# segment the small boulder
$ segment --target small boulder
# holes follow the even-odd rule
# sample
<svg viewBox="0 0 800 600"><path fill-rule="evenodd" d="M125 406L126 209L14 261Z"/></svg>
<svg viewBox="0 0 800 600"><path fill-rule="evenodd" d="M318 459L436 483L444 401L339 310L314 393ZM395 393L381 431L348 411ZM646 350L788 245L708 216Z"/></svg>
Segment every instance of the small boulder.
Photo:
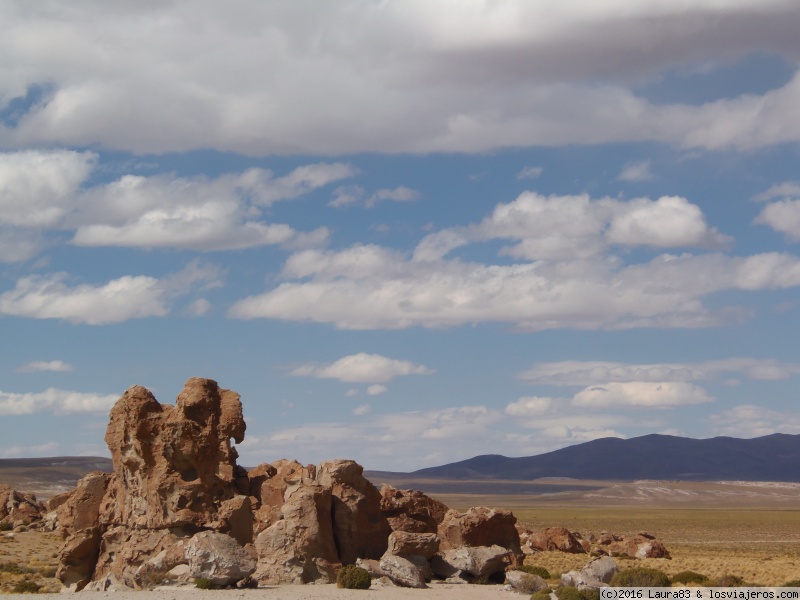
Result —
<svg viewBox="0 0 800 600"><path fill-rule="evenodd" d="M256 568L256 560L229 535L210 531L203 531L193 536L186 545L185 553L192 577L206 577L214 584L220 586L232 585L252 574Z"/></svg>
<svg viewBox="0 0 800 600"><path fill-rule="evenodd" d="M410 560L405 558L386 553L380 560L379 567L391 581L397 585L404 587L417 588L426 588L425 577L422 569Z"/></svg>
<svg viewBox="0 0 800 600"><path fill-rule="evenodd" d="M541 590L548 589L549 587L545 580L539 576L516 570L510 570L506 572L506 584L510 585L514 592L525 594L532 594Z"/></svg>
<svg viewBox="0 0 800 600"><path fill-rule="evenodd" d="M495 545L487 547L473 547L463 546L459 548L451 549L441 552L431 559L431 568L436 576L446 579L454 576L458 576L459 572L466 573L474 578L487 579L496 574L504 572L514 561L513 553L506 548Z"/></svg>
<svg viewBox="0 0 800 600"><path fill-rule="evenodd" d="M539 531L531 533L528 537L528 542L532 548L544 551L557 551L569 553L585 553L586 551L580 541L576 538L574 534L567 529L562 527L550 527Z"/></svg>
<svg viewBox="0 0 800 600"><path fill-rule="evenodd" d="M417 555L429 559L435 555L439 549L439 539L437 535L432 533L413 533L401 531L395 531L389 536L388 543L388 553L401 556Z"/></svg>

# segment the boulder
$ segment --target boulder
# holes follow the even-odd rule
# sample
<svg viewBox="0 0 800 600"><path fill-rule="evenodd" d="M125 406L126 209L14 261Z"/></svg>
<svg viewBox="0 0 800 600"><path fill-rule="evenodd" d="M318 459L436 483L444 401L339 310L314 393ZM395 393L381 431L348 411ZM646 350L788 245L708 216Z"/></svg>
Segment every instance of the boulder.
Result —
<svg viewBox="0 0 800 600"><path fill-rule="evenodd" d="M632 557L641 558L670 558L670 555L663 543L651 536L646 537L639 534L631 537L612 542L607 547L607 552L612 553L625 554Z"/></svg>
<svg viewBox="0 0 800 600"><path fill-rule="evenodd" d="M387 549L387 538L391 531L388 521L381 511L381 494L373 484L363 477L363 467L352 460L335 460L322 462L317 470L316 482L332 491L332 521L333 533L340 560L343 564L353 564L359 558L379 559Z"/></svg>
<svg viewBox="0 0 800 600"><path fill-rule="evenodd" d="M366 570L372 579L378 579L386 576L386 573L381 569L379 560L369 559L362 559L360 558L356 560L355 565Z"/></svg>
<svg viewBox="0 0 800 600"><path fill-rule="evenodd" d="M79 591L86 587L91 582L97 562L101 537L99 526L75 532L66 540L59 553L59 565L57 569L56 576L68 590Z"/></svg>
<svg viewBox="0 0 800 600"><path fill-rule="evenodd" d="M144 587L151 587L158 582L159 573L142 566L165 550L168 556L178 556L180 561L184 562L182 544L187 541L187 537L180 537L168 529L157 530L141 529L130 529L123 526L116 526L103 533L99 554L93 576L94 581L112 576L118 581L129 587L137 589Z"/></svg>
<svg viewBox="0 0 800 600"><path fill-rule="evenodd" d="M447 550L438 554L432 558L430 563L434 574L444 579L458 576L459 572L469 574L472 578L481 579L486 579L503 572L515 562L513 552L506 548L496 545L487 547L469 547L465 546Z"/></svg>
<svg viewBox="0 0 800 600"><path fill-rule="evenodd" d="M594 579L606 584L610 582L612 578L619 570L617 563L612 557L604 556L590 560L581 570L581 572Z"/></svg>
<svg viewBox="0 0 800 600"><path fill-rule="evenodd" d="M64 501L57 504L56 509L57 519L60 527L66 535L86 529L95 528L100 525L100 510L110 481L113 476L99 471L95 471L88 474L78 481L76 488L72 490Z"/></svg>
<svg viewBox="0 0 800 600"><path fill-rule="evenodd" d="M415 533L437 533L439 525L443 520L449 509L446 505L416 490L400 490L385 484L381 488L381 510L393 531L403 531Z"/></svg>
<svg viewBox="0 0 800 600"><path fill-rule="evenodd" d="M423 570L417 564L406 558L386 553L381 559L379 565L381 571L395 584L403 587L418 588L426 588L425 578Z"/></svg>
<svg viewBox="0 0 800 600"><path fill-rule="evenodd" d="M395 555L402 556L418 555L428 559L432 558L439 550L439 539L437 535L432 533L414 533L402 531L393 531L388 539L388 552Z"/></svg>
<svg viewBox="0 0 800 600"><path fill-rule="evenodd" d="M453 510L449 510L437 529L440 540L440 551L465 547L484 547L499 546L511 552L513 564L521 564L523 557L520 544L520 538L516 528L516 517L509 511L501 509L492 509L484 507L474 507L463 513Z"/></svg>
<svg viewBox="0 0 800 600"><path fill-rule="evenodd" d="M320 582L329 583L334 581L336 572L340 565L333 535L331 490L322 486L310 479L305 479L287 488L283 503L280 508L281 518L258 535L255 540L258 562L254 578L263 584L300 583Z"/></svg>
<svg viewBox="0 0 800 600"><path fill-rule="evenodd" d="M0 484L0 524L10 525L13 527L28 525L40 520L46 512L46 506L38 501L34 494L21 492L14 490L7 484Z"/></svg>
<svg viewBox="0 0 800 600"><path fill-rule="evenodd" d="M196 534L186 544L185 555L188 561L191 576L208 578L215 586L228 586L246 578L256 570L256 560L231 536L221 533L209 531L204 531Z"/></svg>
<svg viewBox="0 0 800 600"><path fill-rule="evenodd" d="M511 586L514 592L525 594L532 594L541 590L550 588L545 580L539 576L516 570L510 570L506 572L506 584Z"/></svg>
<svg viewBox="0 0 800 600"><path fill-rule="evenodd" d="M532 532L528 537L528 543L532 548L543 551L559 551L569 553L585 553L586 551L580 541L575 535L565 528L561 527L551 527L538 531Z"/></svg>

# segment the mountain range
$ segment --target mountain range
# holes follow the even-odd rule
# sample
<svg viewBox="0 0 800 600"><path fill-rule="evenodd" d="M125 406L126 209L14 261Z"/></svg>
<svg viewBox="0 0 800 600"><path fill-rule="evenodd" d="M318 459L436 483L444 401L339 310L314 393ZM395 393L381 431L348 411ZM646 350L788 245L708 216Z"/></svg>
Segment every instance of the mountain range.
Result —
<svg viewBox="0 0 800 600"><path fill-rule="evenodd" d="M728 480L800 482L800 435L775 434L749 439L726 437L695 439L667 435L653 434L629 439L603 438L575 445L540 455L514 458L498 455L482 455L458 462L418 470L411 473L370 472L373 476L390 475L395 479L401 477L457 480L476 479L522 481L553 477L595 480L631 481L641 479L658 479L692 481L707 481Z"/></svg>

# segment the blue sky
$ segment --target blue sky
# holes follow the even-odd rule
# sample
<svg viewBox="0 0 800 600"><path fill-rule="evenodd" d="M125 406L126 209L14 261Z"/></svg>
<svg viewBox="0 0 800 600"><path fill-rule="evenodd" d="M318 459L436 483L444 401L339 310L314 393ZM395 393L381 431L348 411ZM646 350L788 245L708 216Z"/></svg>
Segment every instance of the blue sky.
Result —
<svg viewBox="0 0 800 600"><path fill-rule="evenodd" d="M109 406L131 385L146 385L163 403L171 403L189 376L209 377L241 394L248 427L239 462L249 465L288 457L307 462L349 456L374 469L410 470L484 454L530 455L605 436L629 437L656 432L699 437L800 433L797 405L800 265L800 7L795 1L737 0L697 3L658 0L484 1L218 2L111 3L88 1L49 4L0 2L0 390L0 457L106 454L103 438Z"/></svg>

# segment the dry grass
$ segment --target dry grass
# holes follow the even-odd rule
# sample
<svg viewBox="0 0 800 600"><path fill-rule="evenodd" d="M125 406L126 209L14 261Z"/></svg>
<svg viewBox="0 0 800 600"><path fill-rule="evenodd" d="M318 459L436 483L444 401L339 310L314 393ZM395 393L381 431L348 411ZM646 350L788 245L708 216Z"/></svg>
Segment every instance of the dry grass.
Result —
<svg viewBox="0 0 800 600"><path fill-rule="evenodd" d="M748 583L756 585L779 585L793 579L800 579L800 509L768 507L738 507L733 509L677 506L548 506L522 497L449 495L446 499L453 507L462 508L476 504L511 508L520 521L535 529L553 526L562 526L582 533L607 531L627 535L645 531L655 535L664 542L673 559L645 559L636 561L636 565L657 568L671 575L687 570L697 571L713 579L728 573L740 576ZM572 555L554 552L543 552L527 559L526 564L544 566L554 575L581 567L588 559L586 555Z"/></svg>
<svg viewBox="0 0 800 600"><path fill-rule="evenodd" d="M57 565L57 552L63 541L57 533L30 532L16 533L11 538L6 534L0 535L0 593L10 593L17 584L24 581L32 581L41 586L41 592L58 592L61 588L61 584L54 576Z"/></svg>

